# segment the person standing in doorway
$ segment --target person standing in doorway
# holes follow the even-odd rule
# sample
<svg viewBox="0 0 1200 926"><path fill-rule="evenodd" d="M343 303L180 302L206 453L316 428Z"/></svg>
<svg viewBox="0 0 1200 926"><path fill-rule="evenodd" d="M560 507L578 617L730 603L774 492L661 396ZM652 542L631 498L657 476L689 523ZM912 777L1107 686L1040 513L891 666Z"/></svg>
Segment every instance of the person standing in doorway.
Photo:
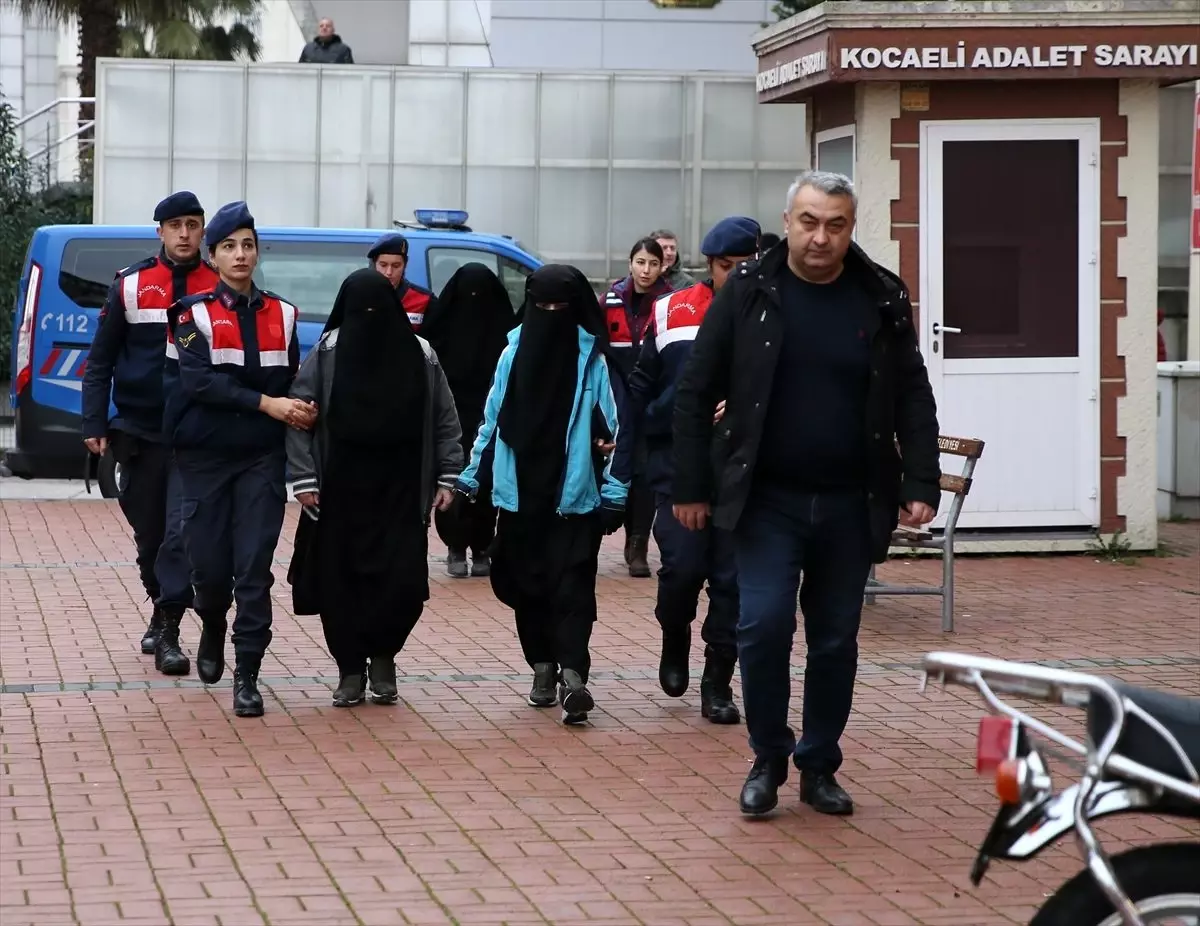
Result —
<svg viewBox="0 0 1200 926"><path fill-rule="evenodd" d="M254 285L252 278L258 259L258 240L254 221L244 201L223 205L208 224L204 240L221 279L212 291L183 299L169 312L170 337L167 348L170 383L164 413L164 430L170 437L181 480L183 528L195 586L195 609L203 624L196 656L197 673L204 684L215 684L223 675L227 613L235 598L237 606L232 636L236 659L233 693L234 713L240 717L262 716L264 707L257 683L262 660L272 636L272 563L284 517L286 498L284 438L287 426L310 428L316 416L316 406L286 396L299 364L296 307Z"/></svg>
<svg viewBox="0 0 1200 926"><path fill-rule="evenodd" d="M420 333L426 315L437 306L437 298L432 292L409 281L405 278L409 249L407 238L397 233L388 233L379 237L368 252L368 259L375 270L384 275L396 290L401 303L408 316L414 332Z"/></svg>
<svg viewBox="0 0 1200 926"><path fill-rule="evenodd" d="M840 174L808 170L789 188L784 216L786 246L772 249L762 260L741 265L717 295L700 328L675 396L673 512L684 528L701 531L709 522L733 532L741 598L737 633L746 720L755 760L739 798L742 813L759 816L774 809L791 760L800 771L800 799L824 814L851 814L854 802L834 777L842 762L841 739L851 710L858 656L857 641L865 586L871 563L884 561L897 521L916 527L932 521L940 499L937 409L916 334L907 288L899 277L875 263L852 242L857 203L851 180ZM802 733L798 743L788 721L790 669L798 590L807 646ZM720 401L727 401L718 425L713 422Z"/></svg>
<svg viewBox="0 0 1200 926"><path fill-rule="evenodd" d="M315 582L326 643L338 667L340 679L333 705L344 708L361 702L368 687L377 703L394 703L398 698L395 661L420 617L428 597L428 527L431 507L448 508L463 461L459 423L452 395L435 353L427 342L415 335L392 286L374 270L364 269L349 275L340 288L321 340L305 360L292 388L292 397L322 409L314 430L288 430L287 441L289 470L297 500L308 510L299 528L315 531L314 577L296 576L297 582ZM298 530L296 549L305 547Z"/></svg>
<svg viewBox="0 0 1200 926"><path fill-rule="evenodd" d="M622 393L636 364L655 301L670 291L670 286L662 277L664 254L662 247L652 236L636 241L630 252L629 276L613 284L603 300L607 321L611 357L615 358ZM655 516L654 494L646 482L647 455L644 441L639 440L633 445L632 478L626 512L624 556L629 575L636 578L648 578L651 573L647 559L650 534Z"/></svg>
<svg viewBox="0 0 1200 926"><path fill-rule="evenodd" d="M585 276L574 267L550 264L540 268L528 277L521 325L510 333L508 346L500 357L468 464L456 488L467 499L474 500L483 486L491 485L492 501L499 511L490 582L497 599L513 609L522 650L535 675L527 703L536 707L561 706L563 724L583 724L595 703L588 686L591 659L588 645L597 613L596 581L601 538L622 526L627 492L627 441L619 425L618 406L600 333L587 329L596 322L595 296Z"/></svg>
<svg viewBox="0 0 1200 926"><path fill-rule="evenodd" d="M484 405L499 358L508 343L508 334L517 322L508 292L494 272L482 263L473 262L462 265L449 279L433 309L426 315L423 332L437 356L451 389L461 428L464 455L468 454L483 417ZM495 535L496 509L485 499L478 499L474 505L456 506L450 511L435 510L434 520L439 535L448 548L447 573L454 578L490 575L489 550ZM472 559L468 570L468 550Z"/></svg>
<svg viewBox="0 0 1200 926"><path fill-rule="evenodd" d="M141 582L154 608L140 645L142 653L154 654L156 668L166 675L186 675L191 663L180 647L180 627L184 613L192 604L191 576L180 529L180 488L168 445L163 438L164 352L167 339L167 308L187 295L210 290L217 282L217 272L202 259L200 251L204 229L204 211L193 192L179 191L159 202L153 214L162 246L158 254L120 271L110 287L88 356L82 384L82 428L87 451L99 457L109 450L122 468L125 484L118 503L133 531ZM118 414L109 422L110 393Z"/></svg>
<svg viewBox="0 0 1200 926"><path fill-rule="evenodd" d="M353 64L354 62L351 49L336 32L333 20L327 17L318 21L317 35L304 47L299 58L299 63L338 64Z"/></svg>
<svg viewBox="0 0 1200 926"><path fill-rule="evenodd" d="M672 422L676 385L686 363L695 336L714 297L740 262L754 258L757 247L759 224L750 218L732 217L718 222L705 236L701 249L708 261L710 279L658 298L638 363L630 378L629 393L638 437L644 437L648 453L647 478L657 500L654 534L662 560L655 613L663 634L658 680L665 694L679 698L688 690L692 623L696 616L700 592L708 582L709 609L701 632L706 645L701 687L701 715L715 724L735 724L741 719L732 696L731 682L737 658L738 584L732 534L709 523L699 530L686 530L674 516L671 505L672 451Z"/></svg>
<svg viewBox="0 0 1200 926"><path fill-rule="evenodd" d="M663 257L662 278L672 291L676 291L693 285L696 281L680 267L680 258L677 235L672 231L665 229L661 229L651 233L650 237L655 239L663 251Z"/></svg>

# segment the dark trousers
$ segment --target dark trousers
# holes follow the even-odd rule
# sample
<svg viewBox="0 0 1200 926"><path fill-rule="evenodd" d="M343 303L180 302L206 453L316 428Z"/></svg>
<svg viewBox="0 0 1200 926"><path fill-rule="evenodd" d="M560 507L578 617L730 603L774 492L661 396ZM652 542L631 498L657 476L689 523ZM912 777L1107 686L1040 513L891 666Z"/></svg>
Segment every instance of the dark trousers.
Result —
<svg viewBox="0 0 1200 926"><path fill-rule="evenodd" d="M627 538L638 537L649 538L655 518L656 508L655 494L644 473L635 473L631 481L626 504L624 526Z"/></svg>
<svg viewBox="0 0 1200 926"><path fill-rule="evenodd" d="M160 591L156 604L164 610L185 610L193 605L193 590L191 582L191 568L186 549L183 533L183 491L181 479L173 458L169 465L167 481L165 526L163 539L159 549L154 568Z"/></svg>
<svg viewBox="0 0 1200 926"><path fill-rule="evenodd" d="M170 466L169 451L163 445L115 429L108 434L113 458L122 468L120 507L133 532L136 551L136 560L142 584L149 599L157 603L161 589L155 568L166 530L168 478Z"/></svg>
<svg viewBox="0 0 1200 926"><path fill-rule="evenodd" d="M732 663L737 657L737 627L739 606L738 577L733 537L728 531L717 529L710 524L702 531L688 531L674 517L670 497L659 493L654 528L654 537L661 554L661 567L658 572L658 591L655 615L665 635L683 630L695 619L701 590L707 581L709 605L701 633L706 646L706 655Z"/></svg>
<svg viewBox="0 0 1200 926"><path fill-rule="evenodd" d="M423 612L424 602L415 601L393 613L387 621L347 621L344 615L322 613L320 617L326 645L341 675L353 675L365 671L368 659L395 658L401 651Z"/></svg>
<svg viewBox="0 0 1200 926"><path fill-rule="evenodd" d="M486 554L495 537L497 510L481 495L473 504L457 505L446 511L434 510L435 525L438 535L450 551L470 551L476 556Z"/></svg>
<svg viewBox="0 0 1200 926"><path fill-rule="evenodd" d="M865 585L871 563L871 546L865 492L818 494L756 488L734 532L740 591L740 617L737 634L746 719L752 749L759 756L794 755L794 763L802 770L833 773L843 761L839 742L851 710L858 655L857 639ZM798 589L807 646L802 735L798 744L788 722L790 691L790 657L796 625Z"/></svg>
<svg viewBox="0 0 1200 926"><path fill-rule="evenodd" d="M284 454L273 453L246 459L221 458L203 451L177 454L177 461L184 491L183 528L195 586L195 610L207 626L220 626L235 599L237 606L231 637L237 655L262 657L271 640L272 608L270 593L273 584L272 563L284 517L286 498Z"/></svg>

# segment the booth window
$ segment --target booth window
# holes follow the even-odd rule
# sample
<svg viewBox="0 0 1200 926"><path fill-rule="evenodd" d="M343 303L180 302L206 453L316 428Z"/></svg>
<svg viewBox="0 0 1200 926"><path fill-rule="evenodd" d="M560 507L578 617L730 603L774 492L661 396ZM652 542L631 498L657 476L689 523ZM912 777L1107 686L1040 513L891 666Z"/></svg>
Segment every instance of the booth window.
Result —
<svg viewBox="0 0 1200 926"><path fill-rule="evenodd" d="M816 169L843 174L855 181L855 127L850 125L817 132L815 138Z"/></svg>

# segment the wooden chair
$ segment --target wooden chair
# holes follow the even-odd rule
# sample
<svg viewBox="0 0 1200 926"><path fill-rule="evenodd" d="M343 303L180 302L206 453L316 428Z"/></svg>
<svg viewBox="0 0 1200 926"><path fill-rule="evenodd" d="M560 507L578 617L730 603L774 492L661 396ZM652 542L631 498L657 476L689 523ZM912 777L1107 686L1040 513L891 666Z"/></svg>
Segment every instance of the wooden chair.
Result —
<svg viewBox="0 0 1200 926"><path fill-rule="evenodd" d="M940 436L938 440L940 452L964 458L962 470L958 475L941 473L940 486L943 491L951 493L953 497L942 534L936 536L932 531L899 528L892 534L892 547L939 550L942 557L942 583L936 586L907 586L893 585L879 581L872 565L864 594L866 605L873 605L878 595L933 595L942 597L942 632L952 632L954 628L954 541L957 522L967 495L971 488L975 467L983 452L984 444L983 440Z"/></svg>

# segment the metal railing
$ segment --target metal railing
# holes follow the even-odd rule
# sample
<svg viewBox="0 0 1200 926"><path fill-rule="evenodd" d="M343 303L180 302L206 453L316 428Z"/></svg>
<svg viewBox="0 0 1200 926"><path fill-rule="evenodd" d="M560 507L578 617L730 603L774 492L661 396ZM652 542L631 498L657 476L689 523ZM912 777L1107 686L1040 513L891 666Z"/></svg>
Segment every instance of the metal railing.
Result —
<svg viewBox="0 0 1200 926"><path fill-rule="evenodd" d="M61 137L54 138L57 120L50 121L45 128L45 144L28 154L29 160L35 164L44 160L45 164L45 178L47 183L59 182L58 170L60 159L54 156L64 144L76 139L95 128L96 119L77 120L76 126ZM23 116L15 122L15 127L20 130L39 117L52 113L57 114L60 106L91 104L95 103L95 97L61 97ZM94 136L80 140L79 144L80 148L94 148ZM24 135L27 145L32 136L26 131ZM78 156L72 160L78 173Z"/></svg>

